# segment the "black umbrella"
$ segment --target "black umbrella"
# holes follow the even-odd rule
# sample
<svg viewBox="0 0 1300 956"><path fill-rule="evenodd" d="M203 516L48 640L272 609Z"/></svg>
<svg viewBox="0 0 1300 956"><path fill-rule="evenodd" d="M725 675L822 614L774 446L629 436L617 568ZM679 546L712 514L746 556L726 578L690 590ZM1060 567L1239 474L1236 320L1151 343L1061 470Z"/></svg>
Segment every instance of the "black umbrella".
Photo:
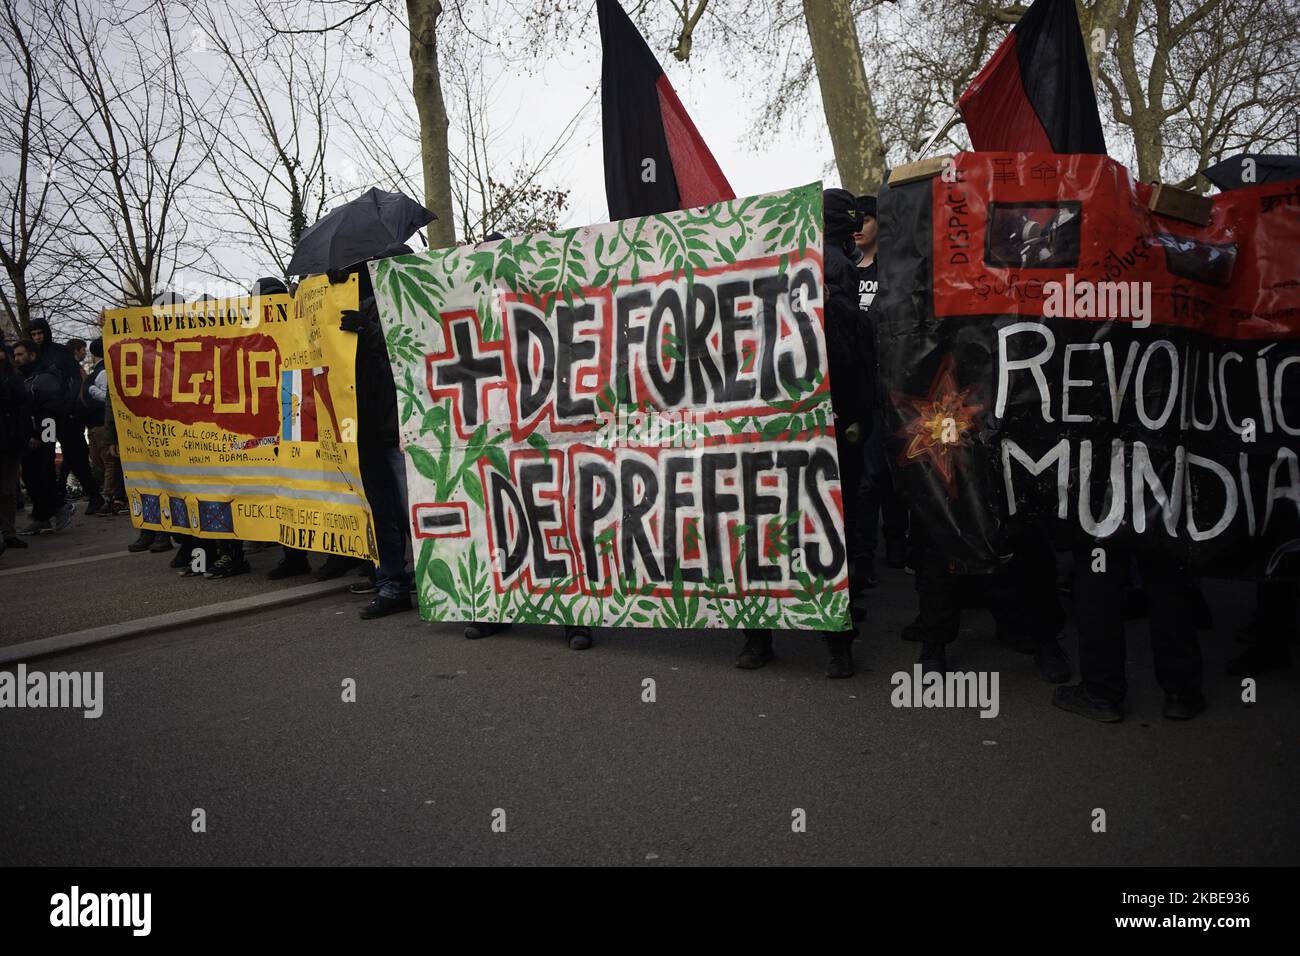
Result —
<svg viewBox="0 0 1300 956"><path fill-rule="evenodd" d="M1201 174L1214 185L1224 191L1265 183L1285 181L1300 178L1300 157L1288 155L1243 154L1224 160L1205 169ZM1247 169L1252 169L1253 181L1244 181L1243 177ZM1247 164L1247 160L1252 161L1253 165Z"/></svg>
<svg viewBox="0 0 1300 956"><path fill-rule="evenodd" d="M405 242L420 228L437 219L436 215L404 194L371 188L357 198L334 209L302 233L287 269L287 274L302 276L343 269L383 254L392 247Z"/></svg>

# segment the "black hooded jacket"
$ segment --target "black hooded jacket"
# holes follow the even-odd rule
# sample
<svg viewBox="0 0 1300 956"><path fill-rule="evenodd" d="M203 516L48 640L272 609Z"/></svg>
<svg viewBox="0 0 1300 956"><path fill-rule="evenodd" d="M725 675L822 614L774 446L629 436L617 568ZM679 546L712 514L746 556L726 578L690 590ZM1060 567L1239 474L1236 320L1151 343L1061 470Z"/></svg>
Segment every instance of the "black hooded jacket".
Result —
<svg viewBox="0 0 1300 956"><path fill-rule="evenodd" d="M72 413L75 409L76 399L80 395L83 377L81 367L69 349L64 345L54 342L52 329L45 320L35 319L29 323L29 328L39 328L45 332L45 342L39 346L39 362L58 378L62 386L62 397L61 402L52 407L46 409L46 413L61 416Z"/></svg>
<svg viewBox="0 0 1300 956"><path fill-rule="evenodd" d="M0 354L0 453L13 454L26 450L28 441L33 435L33 421L32 398L25 385L23 378L4 356Z"/></svg>
<svg viewBox="0 0 1300 956"><path fill-rule="evenodd" d="M353 270L358 273L358 310L360 327L357 331L357 346L355 366L358 423L357 432L358 445L373 448L400 448L397 396L393 371L384 337L367 265L363 264L353 269L329 274L331 281L344 281ZM409 248L401 246L387 254L410 253Z"/></svg>
<svg viewBox="0 0 1300 956"><path fill-rule="evenodd" d="M852 244L852 234L861 224L861 214L852 195L843 190L827 190L824 195L825 215L825 244L823 252L825 333L829 365L833 409L842 429L856 422L865 434L871 430L876 374L874 347L866 314L859 307L857 270L849 258L847 250Z"/></svg>

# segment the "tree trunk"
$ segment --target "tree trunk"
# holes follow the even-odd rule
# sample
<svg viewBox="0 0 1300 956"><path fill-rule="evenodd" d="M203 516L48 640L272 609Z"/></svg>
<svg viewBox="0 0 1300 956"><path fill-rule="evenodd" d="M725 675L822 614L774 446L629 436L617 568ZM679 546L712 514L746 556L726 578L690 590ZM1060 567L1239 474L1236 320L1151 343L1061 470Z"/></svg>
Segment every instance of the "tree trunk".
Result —
<svg viewBox="0 0 1300 956"><path fill-rule="evenodd" d="M1077 7L1086 52L1095 91L1098 84L1099 63L1114 30L1114 25L1119 15L1120 0L1093 0L1089 3L1084 0L1078 0Z"/></svg>
<svg viewBox="0 0 1300 956"><path fill-rule="evenodd" d="M842 186L856 194L878 192L884 173L885 152L849 0L802 0L826 120Z"/></svg>
<svg viewBox="0 0 1300 956"><path fill-rule="evenodd" d="M436 30L443 8L441 0L407 0L412 71L412 89L420 126L421 155L425 193L424 204L439 217L427 227L428 240L433 249L456 245L448 152L448 120L440 80Z"/></svg>

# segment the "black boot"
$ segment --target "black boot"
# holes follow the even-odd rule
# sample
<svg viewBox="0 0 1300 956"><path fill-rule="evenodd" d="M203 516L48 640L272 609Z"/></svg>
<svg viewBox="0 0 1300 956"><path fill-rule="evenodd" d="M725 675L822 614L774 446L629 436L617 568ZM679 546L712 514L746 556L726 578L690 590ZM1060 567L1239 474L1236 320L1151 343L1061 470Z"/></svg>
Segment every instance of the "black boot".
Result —
<svg viewBox="0 0 1300 956"><path fill-rule="evenodd" d="M1101 722L1120 722L1123 718L1123 712L1119 703L1089 696L1082 683L1055 688L1052 704L1060 709Z"/></svg>
<svg viewBox="0 0 1300 956"><path fill-rule="evenodd" d="M569 647L573 650L582 650L589 649L592 645L592 638L589 628L578 626L566 628L566 634Z"/></svg>
<svg viewBox="0 0 1300 956"><path fill-rule="evenodd" d="M150 553L164 553L172 550L172 543L170 534L165 532L157 532L153 542L149 549Z"/></svg>
<svg viewBox="0 0 1300 956"><path fill-rule="evenodd" d="M735 666L742 669L757 669L761 668L774 659L772 644L772 635L770 630L745 630L745 643L736 661Z"/></svg>
<svg viewBox="0 0 1300 956"><path fill-rule="evenodd" d="M141 530L135 540L127 546L127 551L136 553L150 550L155 541L156 533L149 530Z"/></svg>
<svg viewBox="0 0 1300 956"><path fill-rule="evenodd" d="M297 550L286 550L280 562L267 573L267 580L279 580L312 573L312 569L309 561L305 553Z"/></svg>
<svg viewBox="0 0 1300 956"><path fill-rule="evenodd" d="M1162 713L1165 718L1173 720L1190 720L1205 710L1207 705L1203 694L1198 691L1187 694L1166 694Z"/></svg>
<svg viewBox="0 0 1300 956"><path fill-rule="evenodd" d="M320 568L315 571L313 575L315 579L322 582L334 579L350 572L359 565L359 559L330 554Z"/></svg>
<svg viewBox="0 0 1300 956"><path fill-rule="evenodd" d="M406 594L396 597L386 597L382 593L376 595L359 613L361 619L366 620L383 617L390 614L412 610L412 605L410 595Z"/></svg>
<svg viewBox="0 0 1300 956"><path fill-rule="evenodd" d="M471 640L482 639L505 630L512 626L508 623L488 622L471 622L466 625L464 632L465 638Z"/></svg>
<svg viewBox="0 0 1300 956"><path fill-rule="evenodd" d="M829 654L827 669L827 678L842 679L852 677L855 673L854 661L852 655L852 644L854 637L853 632L828 634L824 635Z"/></svg>

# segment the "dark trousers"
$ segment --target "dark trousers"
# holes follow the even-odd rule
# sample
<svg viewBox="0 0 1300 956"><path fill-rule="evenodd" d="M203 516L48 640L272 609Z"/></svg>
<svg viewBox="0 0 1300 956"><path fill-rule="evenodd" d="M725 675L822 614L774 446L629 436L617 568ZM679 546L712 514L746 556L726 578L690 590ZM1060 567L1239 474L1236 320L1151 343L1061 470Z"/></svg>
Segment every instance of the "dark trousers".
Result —
<svg viewBox="0 0 1300 956"><path fill-rule="evenodd" d="M99 485L94 476L91 467L84 423L66 415L57 421L56 428L58 440L62 453L62 463L58 478L60 490L65 488L68 473L74 474L80 484L87 499L93 501L99 498Z"/></svg>
<svg viewBox="0 0 1300 956"><path fill-rule="evenodd" d="M65 505L63 490L58 484L55 463L55 447L53 443L41 441L35 449L29 448L24 454L22 460L23 481L31 500L30 518L37 521L48 521Z"/></svg>
<svg viewBox="0 0 1300 956"><path fill-rule="evenodd" d="M918 617L903 630L904 639L933 644L948 644L955 640L959 631L962 607L985 603L997 623L999 635L1010 638L1029 638L1038 643L1055 642L1064 625L1065 617L1056 589L1056 557L1047 534L1038 528L1027 529L1012 536L1009 542L1012 551L1010 560L994 574L958 575L949 570L943 556L934 549L920 527L913 529L914 564L918 607Z"/></svg>
<svg viewBox="0 0 1300 956"><path fill-rule="evenodd" d="M374 521L376 542L380 560L376 575L376 585L381 596L392 598L408 595L411 587L410 565L407 558L410 541L405 466L405 456L400 448L359 446L359 465L365 493Z"/></svg>
<svg viewBox="0 0 1300 956"><path fill-rule="evenodd" d="M1247 630L1250 642L1262 648L1284 649L1297 633L1297 612L1300 605L1300 584L1294 581L1270 581L1259 581L1256 586L1256 608Z"/></svg>
<svg viewBox="0 0 1300 956"><path fill-rule="evenodd" d="M836 438L840 485L845 521L845 538L846 560L851 561L856 558L862 529L859 489L862 483L864 462L863 441L849 442L840 432Z"/></svg>
<svg viewBox="0 0 1300 956"><path fill-rule="evenodd" d="M877 416L875 427L866 443L863 475L860 487L860 505L861 521L859 535L861 553L866 556L874 555L879 541L878 525L886 541L901 541L907 537L909 521L907 507L896 492L884 445L884 422Z"/></svg>
<svg viewBox="0 0 1300 956"><path fill-rule="evenodd" d="M1126 643L1122 598L1127 553L1114 548L1105 548L1105 570L1093 571L1093 548L1101 546L1088 542L1075 549L1074 605L1079 639L1079 664L1085 691L1093 697L1119 703L1124 699L1127 688L1125 671ZM1194 608L1186 593L1187 572L1175 559L1159 554L1140 552L1134 556L1148 600L1149 624L1156 677L1161 688L1168 694L1195 695L1202 690L1202 660L1196 632Z"/></svg>

